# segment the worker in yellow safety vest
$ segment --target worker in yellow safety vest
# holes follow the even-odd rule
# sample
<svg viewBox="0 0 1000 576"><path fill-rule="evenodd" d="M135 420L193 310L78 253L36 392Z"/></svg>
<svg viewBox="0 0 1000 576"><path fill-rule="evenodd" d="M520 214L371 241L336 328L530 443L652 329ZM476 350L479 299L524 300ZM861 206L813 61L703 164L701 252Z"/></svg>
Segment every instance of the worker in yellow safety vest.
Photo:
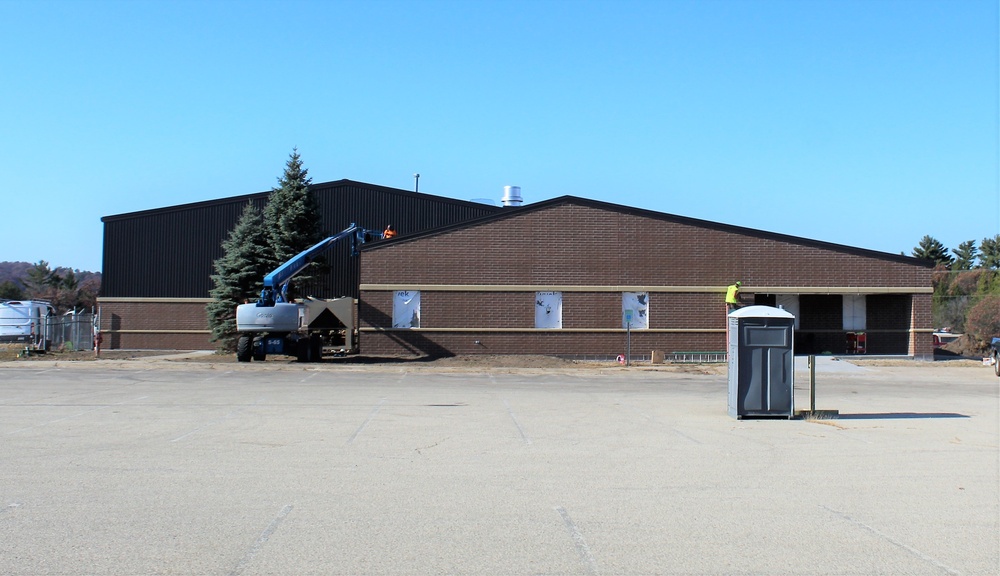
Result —
<svg viewBox="0 0 1000 576"><path fill-rule="evenodd" d="M741 282L739 280L733 284L728 286L726 296L727 312L731 312L741 307L740 294Z"/></svg>

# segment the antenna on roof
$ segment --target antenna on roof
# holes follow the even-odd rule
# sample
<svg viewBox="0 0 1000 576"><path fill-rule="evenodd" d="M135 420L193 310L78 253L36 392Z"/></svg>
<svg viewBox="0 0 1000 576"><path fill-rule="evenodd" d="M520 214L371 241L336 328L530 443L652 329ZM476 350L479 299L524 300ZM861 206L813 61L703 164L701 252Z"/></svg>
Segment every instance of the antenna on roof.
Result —
<svg viewBox="0 0 1000 576"><path fill-rule="evenodd" d="M419 180L420 176L419 172L414 174L415 184L415 192L419 192Z"/></svg>

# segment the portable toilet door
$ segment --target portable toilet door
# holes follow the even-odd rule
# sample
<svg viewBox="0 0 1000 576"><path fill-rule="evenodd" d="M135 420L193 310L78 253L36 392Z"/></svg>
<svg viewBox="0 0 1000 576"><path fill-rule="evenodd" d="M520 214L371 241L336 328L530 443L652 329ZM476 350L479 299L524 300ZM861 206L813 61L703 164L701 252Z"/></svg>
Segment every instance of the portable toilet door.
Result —
<svg viewBox="0 0 1000 576"><path fill-rule="evenodd" d="M729 385L728 411L731 416L740 419L747 417L794 417L794 316L784 310L767 306L749 306L734 311L728 315L729 339L728 345Z"/></svg>

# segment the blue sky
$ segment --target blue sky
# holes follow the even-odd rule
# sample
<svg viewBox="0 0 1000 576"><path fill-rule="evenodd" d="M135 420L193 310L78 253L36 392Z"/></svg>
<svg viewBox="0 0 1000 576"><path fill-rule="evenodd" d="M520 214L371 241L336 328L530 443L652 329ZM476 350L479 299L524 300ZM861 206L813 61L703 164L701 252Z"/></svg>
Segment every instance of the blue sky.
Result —
<svg viewBox="0 0 1000 576"><path fill-rule="evenodd" d="M0 1L0 167L2 198L8 207L0 233L0 261L30 261L89 270L100 270L104 216L263 191L273 188L293 147L297 147L315 183L344 178L411 190L418 172L421 192L461 199L500 198L504 185L520 185L526 202L570 195L894 253L908 252L928 233L950 247L1000 233L1000 172L998 168L998 0L924 1L863 0L455 1Z"/></svg>

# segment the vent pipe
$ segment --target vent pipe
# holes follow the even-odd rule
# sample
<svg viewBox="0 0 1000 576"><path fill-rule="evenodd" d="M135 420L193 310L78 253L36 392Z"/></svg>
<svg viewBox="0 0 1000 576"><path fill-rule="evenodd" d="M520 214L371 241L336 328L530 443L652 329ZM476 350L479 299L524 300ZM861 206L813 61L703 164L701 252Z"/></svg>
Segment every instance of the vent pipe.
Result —
<svg viewBox="0 0 1000 576"><path fill-rule="evenodd" d="M516 207L522 204L521 190L519 186L504 186L504 194L501 200L503 207Z"/></svg>

